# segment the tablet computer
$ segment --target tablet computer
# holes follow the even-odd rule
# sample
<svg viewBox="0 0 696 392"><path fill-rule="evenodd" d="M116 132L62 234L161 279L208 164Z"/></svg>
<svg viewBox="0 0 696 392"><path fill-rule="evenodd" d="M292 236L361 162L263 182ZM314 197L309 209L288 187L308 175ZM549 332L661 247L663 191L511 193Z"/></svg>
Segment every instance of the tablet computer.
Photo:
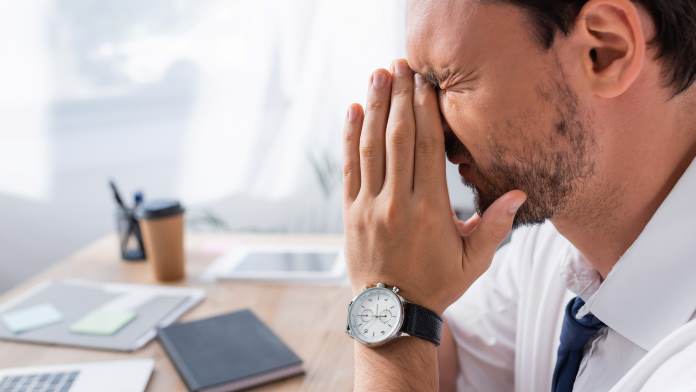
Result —
<svg viewBox="0 0 696 392"><path fill-rule="evenodd" d="M285 249L281 250L265 249L248 249L223 256L214 263L215 278L230 279L264 280L307 281L325 281L329 282L345 278L345 268L341 250L335 249Z"/></svg>

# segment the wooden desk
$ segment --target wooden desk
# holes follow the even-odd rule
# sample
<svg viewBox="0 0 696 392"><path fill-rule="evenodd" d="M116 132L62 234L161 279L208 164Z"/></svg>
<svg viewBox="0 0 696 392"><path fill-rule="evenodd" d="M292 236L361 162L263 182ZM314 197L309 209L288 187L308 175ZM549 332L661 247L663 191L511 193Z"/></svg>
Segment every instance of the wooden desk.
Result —
<svg viewBox="0 0 696 392"><path fill-rule="evenodd" d="M259 391L292 391L296 390L319 391L351 391L353 370L352 358L353 350L351 341L344 333L347 304L351 295L348 286L310 286L294 284L247 283L225 281L214 283L205 283L197 277L217 255L236 244L273 243L304 243L309 240L314 243L339 244L342 238L334 236L312 236L187 234L187 259L188 279L178 285L202 288L208 293L204 302L182 317L183 320L192 320L249 307L280 336L305 362L306 375L282 381L258 388ZM155 358L155 369L148 388L149 392L187 391L176 371L157 341L153 341L135 353L119 353L63 347L15 343L0 341L0 368L146 357ZM2 303L39 283L52 279L77 278L108 282L139 283L154 283L147 263L126 263L119 260L116 237L109 236L92 244L0 297Z"/></svg>

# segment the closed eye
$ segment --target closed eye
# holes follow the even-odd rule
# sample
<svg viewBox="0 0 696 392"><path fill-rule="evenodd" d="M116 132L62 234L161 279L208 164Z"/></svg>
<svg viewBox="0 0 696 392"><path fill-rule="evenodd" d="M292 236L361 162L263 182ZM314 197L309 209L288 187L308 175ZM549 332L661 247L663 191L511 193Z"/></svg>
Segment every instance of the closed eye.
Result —
<svg viewBox="0 0 696 392"><path fill-rule="evenodd" d="M439 75L432 71L426 72L423 76L433 87L437 93L445 93L449 91L456 92L461 92L473 90L471 84L476 80L477 76L476 72L472 70L466 74L459 74L459 75L451 73L449 69L445 69L441 75Z"/></svg>
<svg viewBox="0 0 696 392"><path fill-rule="evenodd" d="M440 88L440 80L438 80L437 76L431 71L430 71L423 75L426 80L436 91L437 92L439 92Z"/></svg>
<svg viewBox="0 0 696 392"><path fill-rule="evenodd" d="M469 92L475 89L475 87L478 77L478 73L474 70L466 74L454 75L452 77L445 81L446 86L442 89L444 90L455 92Z"/></svg>

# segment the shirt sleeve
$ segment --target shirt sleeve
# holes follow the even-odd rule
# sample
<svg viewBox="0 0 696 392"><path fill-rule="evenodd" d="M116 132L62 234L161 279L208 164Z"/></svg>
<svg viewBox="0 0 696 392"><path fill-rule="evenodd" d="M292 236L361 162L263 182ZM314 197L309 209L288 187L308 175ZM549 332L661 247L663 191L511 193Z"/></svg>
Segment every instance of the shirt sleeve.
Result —
<svg viewBox="0 0 696 392"><path fill-rule="evenodd" d="M490 267L469 289L462 297L445 311L444 316L455 340L459 364L459 372L457 378L457 391L484 391L489 392L514 390L515 348L519 286L519 263L512 259L520 254L515 251L517 236L513 236L513 240L497 252Z"/></svg>

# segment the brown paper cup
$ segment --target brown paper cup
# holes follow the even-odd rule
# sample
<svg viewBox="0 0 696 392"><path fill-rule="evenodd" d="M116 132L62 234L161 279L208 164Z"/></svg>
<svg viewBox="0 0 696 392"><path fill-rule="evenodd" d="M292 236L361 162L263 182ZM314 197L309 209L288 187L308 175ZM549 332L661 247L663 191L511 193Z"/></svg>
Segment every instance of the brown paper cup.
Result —
<svg viewBox="0 0 696 392"><path fill-rule="evenodd" d="M177 281L185 278L185 257L184 253L183 212L175 215L165 217L149 218L142 218L140 223L142 229L147 258L152 267L153 274L158 281Z"/></svg>

